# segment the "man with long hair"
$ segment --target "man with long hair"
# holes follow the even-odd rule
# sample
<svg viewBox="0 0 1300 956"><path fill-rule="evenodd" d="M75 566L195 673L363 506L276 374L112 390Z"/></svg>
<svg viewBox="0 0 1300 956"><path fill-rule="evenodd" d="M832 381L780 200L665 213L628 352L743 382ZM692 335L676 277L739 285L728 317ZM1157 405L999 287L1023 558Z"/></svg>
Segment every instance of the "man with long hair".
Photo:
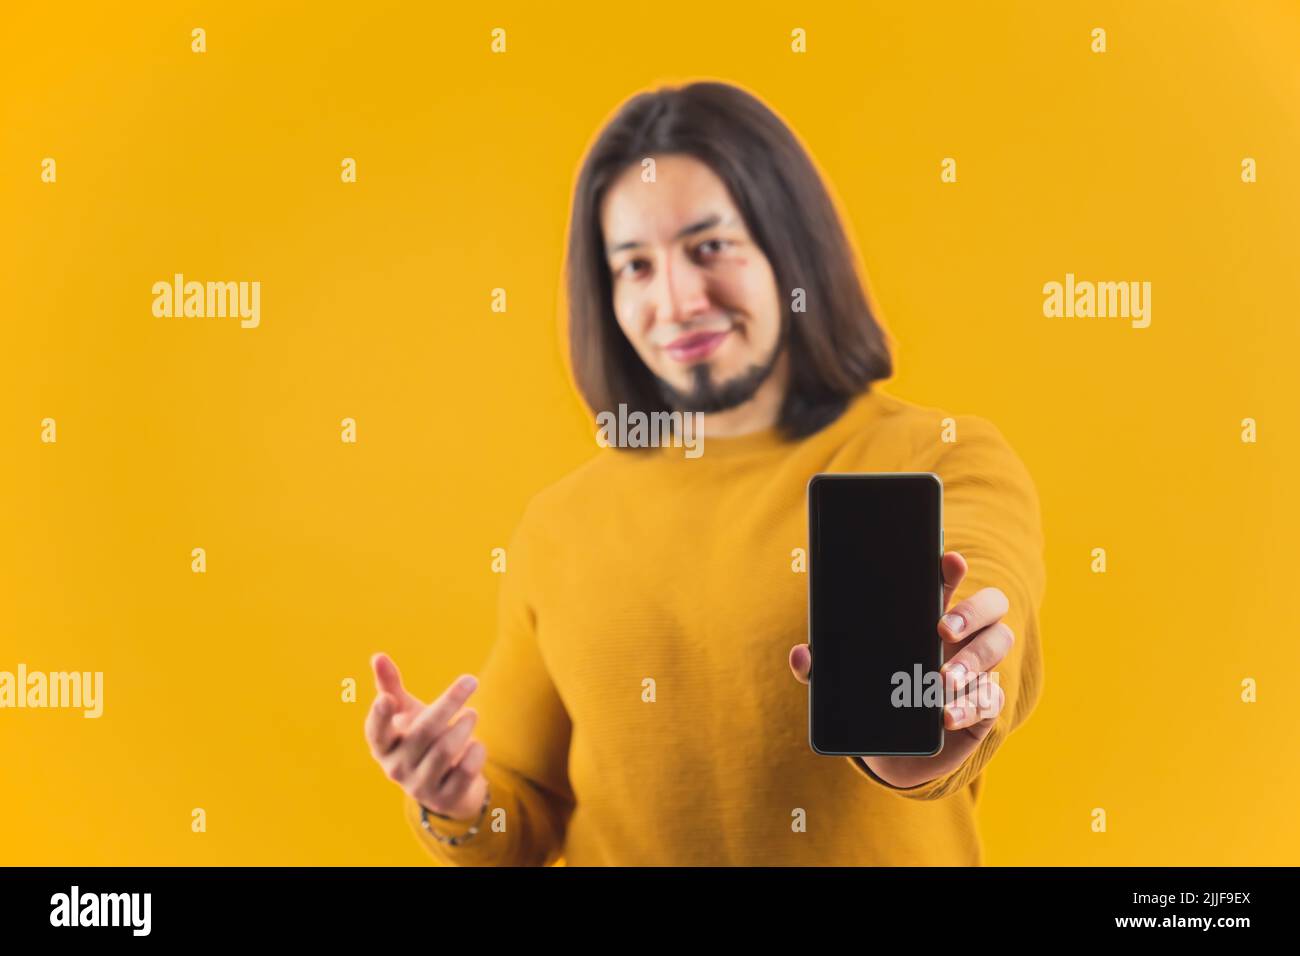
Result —
<svg viewBox="0 0 1300 956"><path fill-rule="evenodd" d="M976 865L983 861L973 813L984 769L1036 704L1042 677L1038 616L1045 585L1039 501L1027 470L995 426L983 418L916 405L880 390L892 371L890 352L866 295L847 236L820 175L788 127L753 95L728 84L706 82L640 94L623 105L584 158L574 196L566 262L571 373L591 413L703 416L703 453L693 459L669 443L611 447L533 498L513 536L501 588L498 638L477 679L466 675L428 704L404 689L394 662L381 653L373 658L378 691L365 726L373 755L403 791L408 820L437 863L450 865L623 865ZM806 485L812 474L824 472L933 471L944 481L944 617L937 622L949 673L998 677L993 704L978 712L960 697L945 708L943 749L933 757L826 757L812 752L807 737L807 588L791 556L806 545Z"/></svg>

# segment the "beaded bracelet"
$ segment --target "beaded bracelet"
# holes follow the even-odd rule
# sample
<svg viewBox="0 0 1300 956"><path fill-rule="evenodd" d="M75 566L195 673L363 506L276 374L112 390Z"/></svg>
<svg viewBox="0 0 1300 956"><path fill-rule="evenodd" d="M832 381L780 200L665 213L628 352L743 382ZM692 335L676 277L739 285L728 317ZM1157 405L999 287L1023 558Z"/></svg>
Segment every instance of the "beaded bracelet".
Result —
<svg viewBox="0 0 1300 956"><path fill-rule="evenodd" d="M422 826L440 842L453 846L458 846L472 839L477 833L489 806L490 800L490 787L485 787L484 800L478 816L474 823L465 833L449 837L441 834L432 827L428 818L430 814L444 820L454 820L454 818L429 810L420 804Z"/></svg>

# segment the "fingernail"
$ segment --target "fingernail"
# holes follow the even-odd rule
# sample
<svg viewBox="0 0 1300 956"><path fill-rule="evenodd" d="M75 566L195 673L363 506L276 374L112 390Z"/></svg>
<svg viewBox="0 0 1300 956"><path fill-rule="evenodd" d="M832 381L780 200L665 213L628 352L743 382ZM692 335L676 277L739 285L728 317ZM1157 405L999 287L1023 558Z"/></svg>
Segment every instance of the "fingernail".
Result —
<svg viewBox="0 0 1300 956"><path fill-rule="evenodd" d="M950 712L955 722L964 719L964 708L960 707L955 707L950 710Z"/></svg>
<svg viewBox="0 0 1300 956"><path fill-rule="evenodd" d="M952 678L954 683L959 683L967 675L967 667L961 662L951 666L948 672Z"/></svg>
<svg viewBox="0 0 1300 956"><path fill-rule="evenodd" d="M965 623L963 618L958 614L945 614L942 620L953 633L960 633L963 628Z"/></svg>
<svg viewBox="0 0 1300 956"><path fill-rule="evenodd" d="M459 680L457 687L462 692L467 693L473 691L477 685L477 679L471 675L467 675Z"/></svg>

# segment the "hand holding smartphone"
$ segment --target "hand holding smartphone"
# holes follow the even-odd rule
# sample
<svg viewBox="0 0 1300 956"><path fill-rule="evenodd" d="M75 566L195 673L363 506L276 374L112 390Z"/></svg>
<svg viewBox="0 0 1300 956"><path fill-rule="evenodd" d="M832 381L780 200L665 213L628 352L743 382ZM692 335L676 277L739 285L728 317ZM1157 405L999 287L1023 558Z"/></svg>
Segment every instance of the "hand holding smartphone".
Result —
<svg viewBox="0 0 1300 956"><path fill-rule="evenodd" d="M943 611L942 480L929 471L852 474L817 473L809 482L809 646L813 663L809 678L810 747L824 755L933 756L942 750L944 738L944 693L939 671L944 659L943 641L936 628Z"/></svg>

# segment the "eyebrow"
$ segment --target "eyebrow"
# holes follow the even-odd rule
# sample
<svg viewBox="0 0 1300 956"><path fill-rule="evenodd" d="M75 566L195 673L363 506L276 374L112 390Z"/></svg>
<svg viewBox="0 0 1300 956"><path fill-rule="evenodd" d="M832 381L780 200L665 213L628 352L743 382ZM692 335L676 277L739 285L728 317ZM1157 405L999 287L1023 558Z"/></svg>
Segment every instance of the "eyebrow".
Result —
<svg viewBox="0 0 1300 956"><path fill-rule="evenodd" d="M680 239L692 234L697 233L722 224L729 224L734 220L734 215L730 215L724 220L719 214L715 213L709 216L683 228L674 236L674 240ZM626 241L607 247L607 255L611 255L628 248L634 248L645 244L642 240Z"/></svg>

